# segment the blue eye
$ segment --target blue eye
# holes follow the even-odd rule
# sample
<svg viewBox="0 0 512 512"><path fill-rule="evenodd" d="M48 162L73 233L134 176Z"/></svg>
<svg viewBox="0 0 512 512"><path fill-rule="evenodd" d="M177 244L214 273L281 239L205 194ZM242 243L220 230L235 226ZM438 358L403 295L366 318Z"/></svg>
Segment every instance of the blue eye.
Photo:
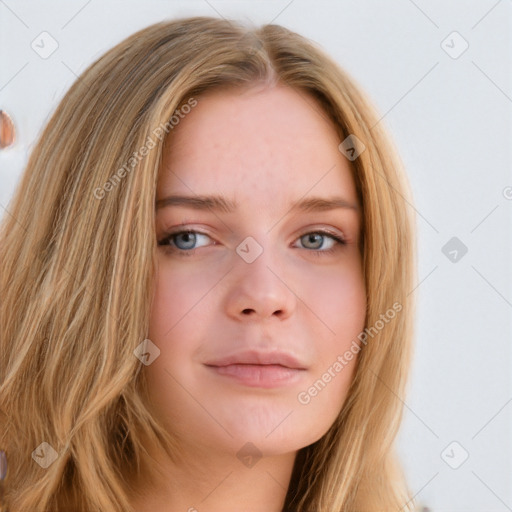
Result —
<svg viewBox="0 0 512 512"><path fill-rule="evenodd" d="M179 256L192 256L198 247L195 247L198 236L203 237L210 238L207 234L190 229L178 231L167 233L158 243L159 246L163 246L166 251L170 253L178 253ZM324 230L318 230L305 233L298 238L304 244L311 243L314 245L320 240L320 247L306 247L309 251L314 253L319 256L333 253L342 246L347 245L344 239L334 234ZM324 246L325 239L331 240L332 244L329 248L319 249Z"/></svg>
<svg viewBox="0 0 512 512"><path fill-rule="evenodd" d="M329 234L323 231L318 231L316 232L312 232L302 235L299 239L304 243L311 243L316 244L313 240L320 241L320 247L324 246L324 241L328 239L332 242L332 246L319 252L331 252L335 248L338 243L344 245L345 241L335 235ZM318 247L308 247L314 251L318 251L321 249Z"/></svg>
<svg viewBox="0 0 512 512"><path fill-rule="evenodd" d="M169 236L166 240L167 242L171 240L176 247L180 250L188 251L195 250L196 247L192 247L197 241L198 236L204 236L210 238L206 235L192 230L183 231L174 233ZM180 239L183 243L181 245Z"/></svg>

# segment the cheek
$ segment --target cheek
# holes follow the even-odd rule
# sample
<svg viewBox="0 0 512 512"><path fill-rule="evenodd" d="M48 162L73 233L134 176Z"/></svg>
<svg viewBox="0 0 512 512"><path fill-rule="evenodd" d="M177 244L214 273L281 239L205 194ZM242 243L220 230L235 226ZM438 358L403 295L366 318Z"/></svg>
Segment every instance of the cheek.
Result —
<svg viewBox="0 0 512 512"><path fill-rule="evenodd" d="M365 321L367 304L365 284L362 269L358 260L354 259L352 263L340 268L331 268L316 273L304 281L302 292L306 299L307 305L323 324L322 339L332 339L330 346L337 349L343 348L344 343L363 330Z"/></svg>
<svg viewBox="0 0 512 512"><path fill-rule="evenodd" d="M209 285L203 274L186 273L177 271L164 262L158 270L155 281L155 288L150 317L150 340L152 335L156 340L164 341L170 337L175 330L179 328L181 323L187 323L189 315L196 309L200 309L200 302L205 293L204 288Z"/></svg>
<svg viewBox="0 0 512 512"><path fill-rule="evenodd" d="M315 293L319 307L318 308L327 327L329 327L333 337L346 337L347 334L353 333L353 329L363 328L366 312L366 295L364 285L359 279L354 276L345 279L341 279L334 277L324 284L323 290L317 289Z"/></svg>
<svg viewBox="0 0 512 512"><path fill-rule="evenodd" d="M308 305L321 321L320 328L316 329L317 334L315 343L316 361L312 372L311 387L303 390L303 395L298 397L298 401L312 411L314 410L323 415L327 424L334 419L342 406L354 375L359 351L358 335L364 330L367 304L365 284L360 265L356 264L349 268L318 277L315 283L309 283Z"/></svg>
<svg viewBox="0 0 512 512"><path fill-rule="evenodd" d="M174 384L171 374L181 383L183 376L192 375L194 360L200 341L208 331L208 324L212 321L205 307L207 297L205 287L210 283L205 283L206 279L198 275L194 277L193 273L178 272L163 265L159 270L155 283L155 288L150 316L148 337L160 350L160 355L152 364L145 368L149 381L153 383L152 389L155 394L160 395L167 389L167 393L172 396L168 388Z"/></svg>
<svg viewBox="0 0 512 512"><path fill-rule="evenodd" d="M170 425L176 426L180 421L181 412L190 409L190 397L183 387L190 388L190 377L194 375L194 356L197 349L197 340L202 338L203 327L210 321L206 314L202 301L205 296L207 283L204 275L195 275L191 272L185 273L176 270L176 264L173 268L164 260L160 265L155 280L155 286L150 314L148 338L160 348L160 355L148 366L144 370L150 393L150 401L156 416L159 416Z"/></svg>

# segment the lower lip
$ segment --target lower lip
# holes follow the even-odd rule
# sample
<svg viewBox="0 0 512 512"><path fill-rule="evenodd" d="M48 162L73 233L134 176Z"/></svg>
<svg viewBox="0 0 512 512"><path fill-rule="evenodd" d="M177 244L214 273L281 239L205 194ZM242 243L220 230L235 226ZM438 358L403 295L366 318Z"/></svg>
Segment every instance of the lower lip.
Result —
<svg viewBox="0 0 512 512"><path fill-rule="evenodd" d="M298 381L305 371L301 369L294 369L278 365L233 364L225 366L207 366L219 375L230 378L244 385L252 387L269 388L279 387L289 385Z"/></svg>

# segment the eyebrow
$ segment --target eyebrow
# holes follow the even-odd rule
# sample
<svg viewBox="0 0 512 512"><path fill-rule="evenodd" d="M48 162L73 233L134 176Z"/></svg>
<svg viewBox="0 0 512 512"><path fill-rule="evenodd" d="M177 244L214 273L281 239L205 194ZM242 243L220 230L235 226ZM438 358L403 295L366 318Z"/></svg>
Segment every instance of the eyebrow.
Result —
<svg viewBox="0 0 512 512"><path fill-rule="evenodd" d="M172 195L156 201L156 210L166 207L179 206L200 210L212 210L227 213L232 213L240 206L237 202L220 195L198 195L194 196ZM341 197L330 197L326 198L320 197L311 197L294 202L290 206L289 211L316 212L337 209L351 209L357 211L359 210L357 204L352 203Z"/></svg>

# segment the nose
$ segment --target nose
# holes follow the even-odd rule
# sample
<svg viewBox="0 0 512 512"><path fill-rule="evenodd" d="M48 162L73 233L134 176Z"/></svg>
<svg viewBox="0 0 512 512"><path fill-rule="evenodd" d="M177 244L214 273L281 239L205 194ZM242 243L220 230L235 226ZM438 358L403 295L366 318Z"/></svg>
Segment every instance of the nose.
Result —
<svg viewBox="0 0 512 512"><path fill-rule="evenodd" d="M276 256L270 250L264 249L262 253L253 261L249 263L237 255L234 263L235 267L231 273L227 303L227 310L229 315L238 320L264 320L275 316L283 320L289 317L296 307L297 298L292 290L294 287L289 273L284 272L283 265L278 264Z"/></svg>

